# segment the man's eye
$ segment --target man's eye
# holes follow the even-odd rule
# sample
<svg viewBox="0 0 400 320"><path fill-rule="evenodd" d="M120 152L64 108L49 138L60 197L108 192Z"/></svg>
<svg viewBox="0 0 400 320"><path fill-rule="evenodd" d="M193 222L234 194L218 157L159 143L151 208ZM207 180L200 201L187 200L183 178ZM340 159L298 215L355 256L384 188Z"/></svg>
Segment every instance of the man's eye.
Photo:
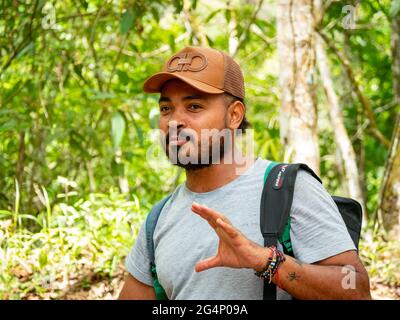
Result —
<svg viewBox="0 0 400 320"><path fill-rule="evenodd" d="M191 104L190 106L189 104L189 109L192 110L196 110L201 109L201 106L200 106L196 104Z"/></svg>
<svg viewBox="0 0 400 320"><path fill-rule="evenodd" d="M162 112L166 112L170 110L170 107L168 106L160 106L160 111Z"/></svg>

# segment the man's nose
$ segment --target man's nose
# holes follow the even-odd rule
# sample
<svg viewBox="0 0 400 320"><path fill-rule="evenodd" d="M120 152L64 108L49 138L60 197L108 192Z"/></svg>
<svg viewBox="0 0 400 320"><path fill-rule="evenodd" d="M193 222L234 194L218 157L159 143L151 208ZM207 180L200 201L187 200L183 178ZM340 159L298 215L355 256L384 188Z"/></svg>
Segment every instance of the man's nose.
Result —
<svg viewBox="0 0 400 320"><path fill-rule="evenodd" d="M183 122L179 122L175 120L172 120L168 122L168 131L173 135L177 135L179 131L185 127Z"/></svg>
<svg viewBox="0 0 400 320"><path fill-rule="evenodd" d="M178 116L174 116L174 118L168 121L168 128L171 130L176 130L178 131L183 128L186 127L186 120L182 117Z"/></svg>

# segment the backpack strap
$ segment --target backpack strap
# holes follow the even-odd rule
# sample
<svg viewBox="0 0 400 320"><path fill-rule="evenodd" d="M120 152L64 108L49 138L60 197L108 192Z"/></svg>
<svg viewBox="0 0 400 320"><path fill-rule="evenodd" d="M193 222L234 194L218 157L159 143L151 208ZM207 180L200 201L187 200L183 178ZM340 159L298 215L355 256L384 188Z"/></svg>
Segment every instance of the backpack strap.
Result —
<svg viewBox="0 0 400 320"><path fill-rule="evenodd" d="M287 222L282 232L279 233L279 241L282 245L284 253L291 256L294 256L292 247L291 243L290 234L291 225L290 208L289 210L289 215L287 219ZM294 194L294 186L296 177L299 170L302 169L306 171L312 175L315 179L322 183L322 182L318 176L314 173L314 171L305 164L297 163L299 164L290 164L291 170L286 174L290 174L295 176L291 179L290 183L293 183L293 187L292 191ZM291 199L293 199L293 195L291 195Z"/></svg>
<svg viewBox="0 0 400 320"><path fill-rule="evenodd" d="M274 213L275 219L278 214L276 211L267 210L268 206L267 205L268 191L272 182L272 178L268 179L270 177L271 171L280 164L276 162L271 162L268 166L265 172L264 179L264 184L262 192L260 208L260 227L264 240L264 246L268 247L272 245L276 245L278 239L277 234L278 228L276 223L265 223L270 220L269 213ZM263 293L263 300L276 300L276 287L273 283L269 284L264 280Z"/></svg>
<svg viewBox="0 0 400 320"><path fill-rule="evenodd" d="M154 240L153 238L158 219L163 208L166 203L170 198L171 194L159 201L151 210L146 219L145 225L147 248L149 253L150 261L150 270L152 275L153 281L153 286L156 293L156 300L169 300L164 290L158 280L155 262L155 255Z"/></svg>
<svg viewBox="0 0 400 320"><path fill-rule="evenodd" d="M266 169L260 207L260 226L264 241L264 246L268 247L272 245L277 245L278 240L280 241L286 254L293 255L290 239L290 212L293 200L295 182L298 170L301 168L308 172L321 182L317 175L305 164L289 164L273 162ZM263 300L276 300L276 284L264 282Z"/></svg>

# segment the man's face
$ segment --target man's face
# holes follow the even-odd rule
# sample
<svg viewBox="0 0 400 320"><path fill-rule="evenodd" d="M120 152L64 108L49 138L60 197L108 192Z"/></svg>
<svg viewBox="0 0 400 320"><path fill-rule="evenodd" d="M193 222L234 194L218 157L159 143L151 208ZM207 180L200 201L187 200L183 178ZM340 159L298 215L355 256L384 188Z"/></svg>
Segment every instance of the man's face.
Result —
<svg viewBox="0 0 400 320"><path fill-rule="evenodd" d="M171 162L187 169L197 169L209 166L213 162L221 160L225 151L224 144L230 138L230 132L227 128L226 119L226 108L223 94L207 94L196 89L179 80L174 79L167 82L162 89L159 102L160 114L159 127L165 135L166 139L164 147ZM215 129L211 133L206 129ZM182 159L190 159L188 163Z"/></svg>

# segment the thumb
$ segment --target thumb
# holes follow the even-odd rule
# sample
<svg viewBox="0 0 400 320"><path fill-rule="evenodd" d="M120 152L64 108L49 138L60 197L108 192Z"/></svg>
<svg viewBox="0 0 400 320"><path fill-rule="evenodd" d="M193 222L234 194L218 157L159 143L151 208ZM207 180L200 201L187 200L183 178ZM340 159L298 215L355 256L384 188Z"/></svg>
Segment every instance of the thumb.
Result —
<svg viewBox="0 0 400 320"><path fill-rule="evenodd" d="M217 255L212 257L208 258L199 262L195 265L195 271L198 272L204 271L208 269L216 267L221 266L220 260Z"/></svg>

